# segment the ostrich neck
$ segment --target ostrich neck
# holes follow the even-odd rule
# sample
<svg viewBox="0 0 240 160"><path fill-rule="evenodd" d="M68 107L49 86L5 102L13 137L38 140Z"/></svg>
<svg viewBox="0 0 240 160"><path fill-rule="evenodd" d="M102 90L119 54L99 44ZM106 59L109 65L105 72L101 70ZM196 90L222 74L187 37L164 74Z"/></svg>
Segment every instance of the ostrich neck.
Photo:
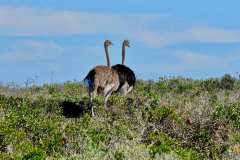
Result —
<svg viewBox="0 0 240 160"><path fill-rule="evenodd" d="M123 43L122 48L122 65L126 64L125 63L125 45Z"/></svg>
<svg viewBox="0 0 240 160"><path fill-rule="evenodd" d="M107 63L107 65L110 69L110 61L109 57L108 46L105 46L105 51Z"/></svg>

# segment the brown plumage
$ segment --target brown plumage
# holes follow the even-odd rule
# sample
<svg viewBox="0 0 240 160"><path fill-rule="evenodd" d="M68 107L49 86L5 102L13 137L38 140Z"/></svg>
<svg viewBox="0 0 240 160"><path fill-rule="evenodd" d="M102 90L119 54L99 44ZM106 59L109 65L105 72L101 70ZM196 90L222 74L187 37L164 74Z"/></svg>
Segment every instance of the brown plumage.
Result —
<svg viewBox="0 0 240 160"><path fill-rule="evenodd" d="M111 41L107 40L104 43L105 50L107 61L108 66L97 66L90 70L88 74L85 78L84 80L87 84L88 85L89 101L89 105L91 108L92 116L94 116L93 105L93 98L94 98L96 94L100 93L104 93L103 94L105 98L105 107L107 107L107 101L109 97L112 93L113 92L117 90L119 85L119 79L117 71L112 69L110 65L109 53L108 52L108 47L112 45Z"/></svg>

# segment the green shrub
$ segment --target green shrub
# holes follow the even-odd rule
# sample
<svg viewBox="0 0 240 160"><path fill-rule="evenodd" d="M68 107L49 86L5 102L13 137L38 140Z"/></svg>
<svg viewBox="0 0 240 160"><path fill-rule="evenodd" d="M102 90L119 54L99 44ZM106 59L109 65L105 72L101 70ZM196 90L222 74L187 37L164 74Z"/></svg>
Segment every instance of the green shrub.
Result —
<svg viewBox="0 0 240 160"><path fill-rule="evenodd" d="M117 160L124 160L125 158L124 153L121 151L116 151L114 155L114 158Z"/></svg>
<svg viewBox="0 0 240 160"><path fill-rule="evenodd" d="M226 122L231 124L235 127L239 129L240 129L240 103L232 103L234 104L226 105L218 105L216 108L214 113L213 114L213 118L216 119L220 120L221 121L226 121Z"/></svg>
<svg viewBox="0 0 240 160"><path fill-rule="evenodd" d="M190 160L191 159L222 159L227 152L236 145L240 143L239 132L240 125L239 114L240 109L239 96L240 80L235 79L227 75L221 78L202 80L195 80L178 77L176 78L162 78L158 82L150 81L138 81L133 91L125 97L118 94L111 96L108 109L103 107L104 102L102 96L97 96L94 100L96 117L91 117L88 109L88 101L87 90L82 84L69 82L64 84L57 84L24 88L16 88L0 87L0 159L120 159L162 159L166 158ZM72 109L75 113L70 113L67 117L64 109ZM75 114L79 116L71 116Z"/></svg>
<svg viewBox="0 0 240 160"><path fill-rule="evenodd" d="M184 160L191 159L196 160L200 159L201 156L195 151L191 149L185 149L180 146L180 142L176 139L173 139L168 135L162 132L157 131L153 131L155 132L150 133L147 139L147 142L150 154L152 157L153 159L157 154L160 155L161 155L165 153L175 153L179 158Z"/></svg>
<svg viewBox="0 0 240 160"><path fill-rule="evenodd" d="M47 157L45 152L41 150L37 149L38 150L35 150L26 155L21 159L24 160L43 160L47 158L45 157Z"/></svg>
<svg viewBox="0 0 240 160"><path fill-rule="evenodd" d="M211 92L215 91L219 89L220 89L221 84L218 79L216 79L210 78L212 79L205 80L201 82L201 89L204 90Z"/></svg>
<svg viewBox="0 0 240 160"><path fill-rule="evenodd" d="M222 89L231 90L234 88L234 84L236 80L234 80L236 79L232 77L228 74L224 75L221 79L220 84Z"/></svg>

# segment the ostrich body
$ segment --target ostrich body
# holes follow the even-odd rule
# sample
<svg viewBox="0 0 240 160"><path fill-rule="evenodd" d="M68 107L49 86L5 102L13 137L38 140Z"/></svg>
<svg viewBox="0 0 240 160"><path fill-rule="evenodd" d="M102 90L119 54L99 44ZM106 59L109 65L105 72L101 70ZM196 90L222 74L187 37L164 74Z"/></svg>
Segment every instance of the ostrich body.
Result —
<svg viewBox="0 0 240 160"><path fill-rule="evenodd" d="M133 88L135 84L136 80L135 74L134 73L130 68L125 65L125 57L126 47L130 47L130 44L128 40L124 40L122 46L122 64L118 64L111 67L118 72L119 80L120 84L117 91L118 91L122 94L125 95L130 92Z"/></svg>
<svg viewBox="0 0 240 160"><path fill-rule="evenodd" d="M108 66L97 66L90 70L88 74L85 78L84 80L87 84L89 97L89 105L91 108L92 116L94 116L93 105L93 98L99 93L103 93L103 94L105 98L104 103L105 107L107 107L107 102L109 97L112 93L113 92L117 90L119 86L119 77L117 71L111 68L110 64L110 60L108 51L108 47L113 45L112 44L111 41L107 40L104 43L105 50L107 61Z"/></svg>

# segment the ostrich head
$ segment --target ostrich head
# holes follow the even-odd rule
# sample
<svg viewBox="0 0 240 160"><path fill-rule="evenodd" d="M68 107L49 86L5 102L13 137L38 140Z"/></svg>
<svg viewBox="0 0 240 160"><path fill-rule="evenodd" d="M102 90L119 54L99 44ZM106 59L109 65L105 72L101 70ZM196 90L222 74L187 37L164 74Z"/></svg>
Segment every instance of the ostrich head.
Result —
<svg viewBox="0 0 240 160"><path fill-rule="evenodd" d="M123 43L125 47L130 47L130 42L128 40L124 40Z"/></svg>
<svg viewBox="0 0 240 160"><path fill-rule="evenodd" d="M105 47L112 46L114 44L109 40L105 40L104 45Z"/></svg>

